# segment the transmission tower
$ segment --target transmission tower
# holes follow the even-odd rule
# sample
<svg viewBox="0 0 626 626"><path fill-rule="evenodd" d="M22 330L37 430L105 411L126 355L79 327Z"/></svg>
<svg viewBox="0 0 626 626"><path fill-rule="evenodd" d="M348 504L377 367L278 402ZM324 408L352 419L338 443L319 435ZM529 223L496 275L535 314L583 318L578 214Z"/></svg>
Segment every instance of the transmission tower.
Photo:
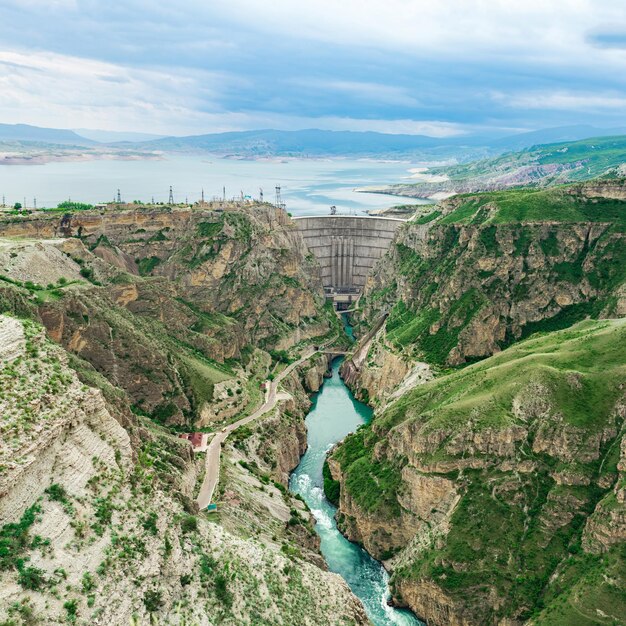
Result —
<svg viewBox="0 0 626 626"><path fill-rule="evenodd" d="M226 199L226 195L225 186L223 186L223 201L227 200Z"/></svg>
<svg viewBox="0 0 626 626"><path fill-rule="evenodd" d="M261 187L259 190L259 200L262 204L263 203L264 197L263 193L263 189Z"/></svg>
<svg viewBox="0 0 626 626"><path fill-rule="evenodd" d="M275 205L276 207L281 209L285 209L286 206L282 199L281 192L281 187L277 185L275 188Z"/></svg>
<svg viewBox="0 0 626 626"><path fill-rule="evenodd" d="M201 196L201 201L203 205L205 203L205 199L204 190L202 187Z"/></svg>
<svg viewBox="0 0 626 626"><path fill-rule="evenodd" d="M168 204L173 205L174 203L173 193L173 189L171 185L169 188L169 195Z"/></svg>
<svg viewBox="0 0 626 626"><path fill-rule="evenodd" d="M37 201L35 196L33 204L33 207L36 211L37 207Z"/></svg>
<svg viewBox="0 0 626 626"><path fill-rule="evenodd" d="M121 197L121 193L119 187L117 190L116 202L119 204L123 203L122 202Z"/></svg>

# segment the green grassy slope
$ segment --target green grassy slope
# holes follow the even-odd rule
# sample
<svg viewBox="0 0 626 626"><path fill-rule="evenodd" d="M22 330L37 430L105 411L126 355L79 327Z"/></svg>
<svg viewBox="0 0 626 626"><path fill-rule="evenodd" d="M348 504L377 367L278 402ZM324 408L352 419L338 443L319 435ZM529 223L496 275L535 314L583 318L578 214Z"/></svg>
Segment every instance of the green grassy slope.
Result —
<svg viewBox="0 0 626 626"><path fill-rule="evenodd" d="M423 223L409 222L399 233L397 241L379 267L373 288L365 293L359 304L365 318L374 320L384 311L390 311L386 326L388 343L397 350L437 365L456 365L486 356L536 331L562 329L587 317L617 316L622 307L620 294L626 278L626 180L594 181L543 190L525 189L462 195L439 205L425 235Z"/></svg>
<svg viewBox="0 0 626 626"><path fill-rule="evenodd" d="M601 197L586 197L577 192L581 188L575 184L547 189L524 189L489 192L474 194L464 194L458 199L460 206L437 221L441 224L499 224L545 222L590 222L609 223L623 233L626 228L626 200Z"/></svg>
<svg viewBox="0 0 626 626"><path fill-rule="evenodd" d="M623 555L618 546L601 555L585 552L581 547L586 520L599 502L613 497L612 487L617 479L621 420L614 409L624 393L623 384L626 379L626 320L585 321L568 329L529 338L488 359L415 388L390 406L381 416L346 439L333 456L342 465L342 487L361 512L387 522L391 530L402 509L398 496L407 492L401 469L409 463L420 472L453 480L460 499L451 515L448 536L401 557L392 581L397 585L433 581L454 601L462 603L478 624L506 617L518 619L537 618L539 624L616 623L597 619L596 607L608 615L621 616L626 605L618 591L626 582ZM422 454L414 447L409 460L400 451L398 440L413 441L430 442ZM488 454L481 452L477 441L498 442L502 432L502 447ZM589 621L566 621L580 611L590 614ZM512 432L516 434L512 453L507 442ZM412 511L423 519L431 511Z"/></svg>
<svg viewBox="0 0 626 626"><path fill-rule="evenodd" d="M539 145L520 151L452 166L435 167L428 170L428 174L436 176L439 182L423 182L390 185L386 189L395 194L417 197L427 197L437 192L461 193L474 191L506 189L521 186L544 187L561 183L584 181L598 177L612 178L623 174L623 169L626 162L626 135L590 138L578 141Z"/></svg>

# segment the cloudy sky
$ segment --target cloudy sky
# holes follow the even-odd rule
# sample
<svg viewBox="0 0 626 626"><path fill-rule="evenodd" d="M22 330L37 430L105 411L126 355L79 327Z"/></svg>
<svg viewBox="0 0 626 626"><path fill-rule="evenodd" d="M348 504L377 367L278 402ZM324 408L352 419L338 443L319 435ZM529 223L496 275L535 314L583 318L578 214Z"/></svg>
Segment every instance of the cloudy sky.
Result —
<svg viewBox="0 0 626 626"><path fill-rule="evenodd" d="M417 133L444 136L494 129L510 131L580 123L609 127L626 124L626 1L613 0L176 0L0 0L0 122L173 134L190 134L259 128L318 128Z"/></svg>

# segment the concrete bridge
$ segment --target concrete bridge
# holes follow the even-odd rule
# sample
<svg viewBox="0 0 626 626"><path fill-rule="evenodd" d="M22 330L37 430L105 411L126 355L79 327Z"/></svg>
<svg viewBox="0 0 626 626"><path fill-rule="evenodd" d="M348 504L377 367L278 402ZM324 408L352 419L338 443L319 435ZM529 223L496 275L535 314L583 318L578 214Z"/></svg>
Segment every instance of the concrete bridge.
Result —
<svg viewBox="0 0 626 626"><path fill-rule="evenodd" d="M321 266L322 281L328 298L332 298L338 309L347 309L359 297L365 284L367 276L377 260L389 249L397 230L405 220L394 218L362 216L326 215L328 216L294 217L294 222L302 234L307 247L314 254Z"/></svg>

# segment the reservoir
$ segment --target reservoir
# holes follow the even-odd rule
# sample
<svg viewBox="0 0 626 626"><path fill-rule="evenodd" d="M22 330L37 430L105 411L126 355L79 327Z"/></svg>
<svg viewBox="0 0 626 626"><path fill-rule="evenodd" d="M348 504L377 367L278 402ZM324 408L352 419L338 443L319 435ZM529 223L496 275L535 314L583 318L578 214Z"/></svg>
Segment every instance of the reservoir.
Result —
<svg viewBox="0 0 626 626"><path fill-rule="evenodd" d="M336 359L332 367L332 377L325 381L319 393L314 396L312 408L306 419L308 430L308 448L290 479L290 491L301 495L309 507L316 520L315 529L321 540L321 549L330 570L341 575L345 579L355 595L361 600L371 621L377 626L417 626L422 624L411 612L387 606L388 593L388 574L379 562L375 560L362 548L346 539L337 528L335 520L336 507L329 502L324 495L322 471L326 455L333 445L371 419L372 411L368 406L356 400L339 375L340 359Z"/></svg>

